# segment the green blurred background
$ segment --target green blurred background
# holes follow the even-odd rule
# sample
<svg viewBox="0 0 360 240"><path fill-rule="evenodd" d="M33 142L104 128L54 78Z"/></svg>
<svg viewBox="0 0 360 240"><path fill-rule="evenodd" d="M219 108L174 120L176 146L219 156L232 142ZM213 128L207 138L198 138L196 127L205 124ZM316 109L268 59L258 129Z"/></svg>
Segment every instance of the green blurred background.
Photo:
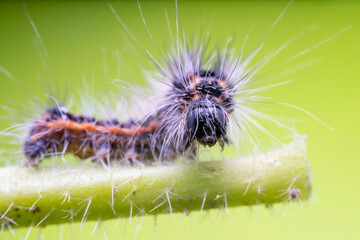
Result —
<svg viewBox="0 0 360 240"><path fill-rule="evenodd" d="M359 30L360 16L360 3L336 1L295 1L265 41L266 44L259 57L279 48L283 43L312 25L318 26L317 30L307 34L290 45L267 65L264 71L271 69L292 56L326 39L347 26L354 26L332 40L274 71L269 77L274 76L274 82L297 80L289 84L272 89L265 94L273 100L290 103L301 107L316 115L335 128L335 132L331 131L301 112L287 107L273 107L270 112L277 116L283 116L291 120L296 119L295 125L298 132L308 135L308 157L312 167L314 182L314 194L310 200L302 205L279 205L269 208L263 206L234 208L229 210L228 217L219 209L209 211L202 215L198 213L166 215L155 217L133 218L131 225L128 219L105 221L98 226L92 238L101 239L132 239L135 234L137 239L242 239L360 239L360 149L360 66L360 34ZM145 82L141 69L152 69L144 49L148 49L155 57L159 56L142 22L136 1L112 3L119 16L136 38L138 44L129 36L111 12L107 3L100 1L50 1L26 2L27 11L36 24L47 52L45 67L39 57L42 49L26 16L23 2L0 2L0 65L19 80L20 86L0 72L0 104L8 106L18 105L27 108L28 96L35 95L46 99L43 88L44 83L56 85L63 90L69 80L70 94L75 94L82 90L84 77L89 81L95 77L95 88L106 90L112 79L119 77L127 81L141 84ZM212 45L222 44L236 33L235 48L240 49L246 33L252 28L244 53L249 53L289 2L254 1L250 2L220 1L201 2L179 1L179 11L182 25L187 33L195 35L203 28L205 33L209 30ZM175 2L141 1L142 10L155 40L161 48L171 41L164 12L166 7L173 30L175 32ZM28 239L89 239L96 222L88 222L82 229L78 224L48 227L41 229L32 229ZM13 233L9 230L0 234L1 240L26 237L28 229L15 229ZM11 120L0 119L0 130L12 125ZM298 67L305 67L295 72L289 70ZM5 110L0 110L1 117L6 114ZM0 149L7 147L1 142Z"/></svg>

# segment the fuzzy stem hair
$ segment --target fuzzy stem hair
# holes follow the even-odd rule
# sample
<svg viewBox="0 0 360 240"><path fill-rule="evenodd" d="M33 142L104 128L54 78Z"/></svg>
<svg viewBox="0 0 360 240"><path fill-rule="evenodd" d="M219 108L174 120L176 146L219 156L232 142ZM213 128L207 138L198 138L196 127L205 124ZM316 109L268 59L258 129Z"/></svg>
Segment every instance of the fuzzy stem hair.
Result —
<svg viewBox="0 0 360 240"><path fill-rule="evenodd" d="M39 226L89 220L102 220L121 217L134 217L138 215L146 215L167 214L177 212L201 211L212 208L225 208L237 206L261 204L269 205L280 202L296 200L305 200L309 198L312 184L310 166L306 157L306 140L303 136L277 149L250 157L242 157L234 160L199 162L188 164L179 164L139 167L114 167L110 169L105 169L98 166L90 167L75 167L64 169L51 167L39 169L26 167L14 166L0 168L0 222L12 227Z"/></svg>

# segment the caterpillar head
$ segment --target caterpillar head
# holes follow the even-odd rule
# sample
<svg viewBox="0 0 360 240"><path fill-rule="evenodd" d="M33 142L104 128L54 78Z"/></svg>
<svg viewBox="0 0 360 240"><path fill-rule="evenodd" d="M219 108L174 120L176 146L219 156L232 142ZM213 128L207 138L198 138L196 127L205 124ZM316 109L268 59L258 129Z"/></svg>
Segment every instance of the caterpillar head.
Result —
<svg viewBox="0 0 360 240"><path fill-rule="evenodd" d="M173 87L176 94L177 101L182 112L182 117L186 122L184 137L185 146L189 146L193 142L201 144L205 146L213 146L218 142L223 147L226 138L229 115L233 110L234 106L232 95L233 90L230 84L220 74L210 70L206 71L201 69L199 71L189 74L185 80L179 81L174 81Z"/></svg>

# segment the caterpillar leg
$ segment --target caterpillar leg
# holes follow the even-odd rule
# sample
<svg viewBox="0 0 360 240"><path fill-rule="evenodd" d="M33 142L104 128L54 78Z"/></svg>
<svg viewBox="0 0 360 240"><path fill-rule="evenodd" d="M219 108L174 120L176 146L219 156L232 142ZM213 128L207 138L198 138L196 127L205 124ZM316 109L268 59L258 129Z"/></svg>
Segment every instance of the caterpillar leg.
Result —
<svg viewBox="0 0 360 240"><path fill-rule="evenodd" d="M130 165L135 166L143 167L146 165L137 159L139 159L139 154L132 150L130 150L126 152L124 158Z"/></svg>
<svg viewBox="0 0 360 240"><path fill-rule="evenodd" d="M29 141L26 141L24 145L24 154L25 152L26 162L31 166L35 166L39 164L44 157L45 154L47 150L45 141L41 139L40 139L33 142Z"/></svg>
<svg viewBox="0 0 360 240"><path fill-rule="evenodd" d="M220 143L221 151L223 151L226 143L227 145L231 144L231 142L229 138L225 136L226 137L222 137L218 139L219 145Z"/></svg>
<svg viewBox="0 0 360 240"><path fill-rule="evenodd" d="M111 149L111 144L109 143L104 143L96 150L95 154L95 158L106 168L110 167Z"/></svg>
<svg viewBox="0 0 360 240"><path fill-rule="evenodd" d="M110 158L111 151L111 147L110 143L104 143L96 150L95 154L96 158L103 159Z"/></svg>

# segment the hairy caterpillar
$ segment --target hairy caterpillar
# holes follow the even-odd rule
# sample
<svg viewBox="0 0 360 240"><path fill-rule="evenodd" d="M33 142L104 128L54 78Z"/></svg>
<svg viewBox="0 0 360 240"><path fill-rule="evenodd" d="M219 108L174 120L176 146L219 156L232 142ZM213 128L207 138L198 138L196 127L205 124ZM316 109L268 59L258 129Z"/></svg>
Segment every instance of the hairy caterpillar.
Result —
<svg viewBox="0 0 360 240"><path fill-rule="evenodd" d="M242 83L239 76L234 77L235 66L231 73L227 71L220 57L212 69L204 69L203 62L204 51L199 48L184 53L179 60L175 57L168 59L168 67L162 78L169 81L171 86L161 106L151 115L141 120L132 120L120 124L117 119L107 120L100 120L92 117L72 114L60 106L49 109L43 118L37 120L31 129L30 135L24 143L24 152L30 165L36 165L45 156L51 154L62 154L66 152L70 152L82 158L91 158L104 160L117 159L127 159L133 161L143 162L147 159L161 161L173 159L178 155L194 156L197 143L213 147L218 141L222 148L227 140L227 127L230 116L234 109L233 95L237 84Z"/></svg>

